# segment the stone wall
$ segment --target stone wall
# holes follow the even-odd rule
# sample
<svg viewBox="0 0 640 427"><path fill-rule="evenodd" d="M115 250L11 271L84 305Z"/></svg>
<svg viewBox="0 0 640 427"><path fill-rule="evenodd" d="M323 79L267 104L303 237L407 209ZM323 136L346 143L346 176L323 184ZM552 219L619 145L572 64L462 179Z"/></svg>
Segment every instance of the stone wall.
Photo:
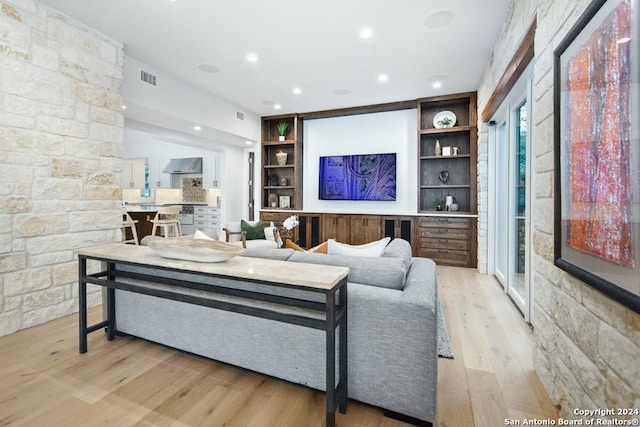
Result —
<svg viewBox="0 0 640 427"><path fill-rule="evenodd" d="M501 36L479 90L479 112L483 110L492 92L533 19L537 18L534 65L532 118L533 170L533 245L534 249L533 282L533 312L531 320L534 326L534 368L552 400L559 408L561 417L572 418L573 409L640 408L640 316L580 281L553 266L553 192L554 170L553 132L553 51L592 1L588 0L569 2L562 0L516 1L513 4ZM481 136L480 145L487 144L489 139ZM478 171L486 171L486 166L479 165ZM486 152L486 147L480 146L479 153ZM485 176L479 178L479 183L487 181ZM486 226L486 217L479 230Z"/></svg>
<svg viewBox="0 0 640 427"><path fill-rule="evenodd" d="M74 21L30 0L4 0L0 9L0 163L0 336L72 313L77 310L77 261L73 255L73 249L119 240L123 128L121 88L123 68L123 49L121 45ZM89 302L93 305L100 303L100 291L90 288Z"/></svg>

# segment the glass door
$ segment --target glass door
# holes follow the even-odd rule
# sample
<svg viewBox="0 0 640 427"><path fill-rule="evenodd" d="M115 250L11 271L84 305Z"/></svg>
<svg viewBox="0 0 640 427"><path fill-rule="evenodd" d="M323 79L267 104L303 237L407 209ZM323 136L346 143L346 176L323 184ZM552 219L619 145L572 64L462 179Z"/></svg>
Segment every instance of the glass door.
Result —
<svg viewBox="0 0 640 427"><path fill-rule="evenodd" d="M510 182L512 187L510 192L513 196L513 216L511 221L513 246L511 246L513 263L513 273L512 284L509 288L509 294L523 310L526 306L527 299L525 294L527 289L526 282L527 246L527 211L526 207L527 193L527 101L525 101L513 111L513 128L514 132L511 144L513 172Z"/></svg>
<svg viewBox="0 0 640 427"><path fill-rule="evenodd" d="M530 277L529 272L531 248L531 223L529 213L531 187L530 142L531 138L528 120L531 116L529 99L531 91L530 74L525 72L522 79L514 87L512 93L508 95L494 117L497 124L494 141L495 177L494 181L495 201L493 208L494 270L496 277L528 322L530 318L531 309L530 298Z"/></svg>

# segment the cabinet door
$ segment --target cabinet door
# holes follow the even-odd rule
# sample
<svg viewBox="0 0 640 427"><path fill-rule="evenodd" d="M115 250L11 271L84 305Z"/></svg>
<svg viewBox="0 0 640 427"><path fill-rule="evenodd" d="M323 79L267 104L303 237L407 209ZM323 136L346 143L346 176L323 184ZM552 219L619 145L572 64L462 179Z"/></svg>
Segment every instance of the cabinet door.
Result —
<svg viewBox="0 0 640 427"><path fill-rule="evenodd" d="M360 245L381 239L383 236L381 220L380 216L366 215L355 215L351 217L351 226L350 239L349 243L353 245Z"/></svg>
<svg viewBox="0 0 640 427"><path fill-rule="evenodd" d="M216 154L208 156L203 159L203 186L206 188L219 188L221 184L220 180L221 172L221 166L222 160L219 154Z"/></svg>
<svg viewBox="0 0 640 427"><path fill-rule="evenodd" d="M138 158L136 159L126 159L123 161L122 186L126 188L145 188L146 162L148 161L144 158Z"/></svg>
<svg viewBox="0 0 640 427"><path fill-rule="evenodd" d="M323 215L322 221L323 241L330 239L334 239L337 241L345 243L350 243L351 235L351 220L349 215Z"/></svg>

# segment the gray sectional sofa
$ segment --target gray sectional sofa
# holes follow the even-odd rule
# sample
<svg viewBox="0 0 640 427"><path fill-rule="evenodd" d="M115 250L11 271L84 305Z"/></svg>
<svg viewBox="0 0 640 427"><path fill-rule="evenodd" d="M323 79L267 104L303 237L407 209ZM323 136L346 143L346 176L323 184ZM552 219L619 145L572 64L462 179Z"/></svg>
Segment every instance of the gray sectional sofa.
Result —
<svg viewBox="0 0 640 427"><path fill-rule="evenodd" d="M348 393L350 398L383 408L389 412L412 418L416 424L434 423L436 408L437 364L437 291L435 263L428 259L411 257L411 248L405 240L397 239L390 242L381 257L372 258L296 252L290 249L265 249L247 250L243 256L267 258L297 262L345 266L350 268L348 282ZM270 320L138 294L116 291L116 314L118 331L313 388L325 390L325 361L324 332ZM179 277L185 273L165 273Z"/></svg>

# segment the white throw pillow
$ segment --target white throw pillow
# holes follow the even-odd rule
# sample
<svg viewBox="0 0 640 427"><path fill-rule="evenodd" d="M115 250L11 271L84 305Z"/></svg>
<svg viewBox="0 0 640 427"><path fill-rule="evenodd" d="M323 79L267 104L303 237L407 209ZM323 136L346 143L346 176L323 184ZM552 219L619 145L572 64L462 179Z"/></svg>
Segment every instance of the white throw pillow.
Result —
<svg viewBox="0 0 640 427"><path fill-rule="evenodd" d="M194 239L212 240L216 240L203 232L199 230L196 230L194 234Z"/></svg>
<svg viewBox="0 0 640 427"><path fill-rule="evenodd" d="M385 248L391 239L387 237L380 240L361 245L351 245L338 242L332 239L328 239L328 248L327 253L330 255L345 255L352 256L373 257L377 257L381 256Z"/></svg>

